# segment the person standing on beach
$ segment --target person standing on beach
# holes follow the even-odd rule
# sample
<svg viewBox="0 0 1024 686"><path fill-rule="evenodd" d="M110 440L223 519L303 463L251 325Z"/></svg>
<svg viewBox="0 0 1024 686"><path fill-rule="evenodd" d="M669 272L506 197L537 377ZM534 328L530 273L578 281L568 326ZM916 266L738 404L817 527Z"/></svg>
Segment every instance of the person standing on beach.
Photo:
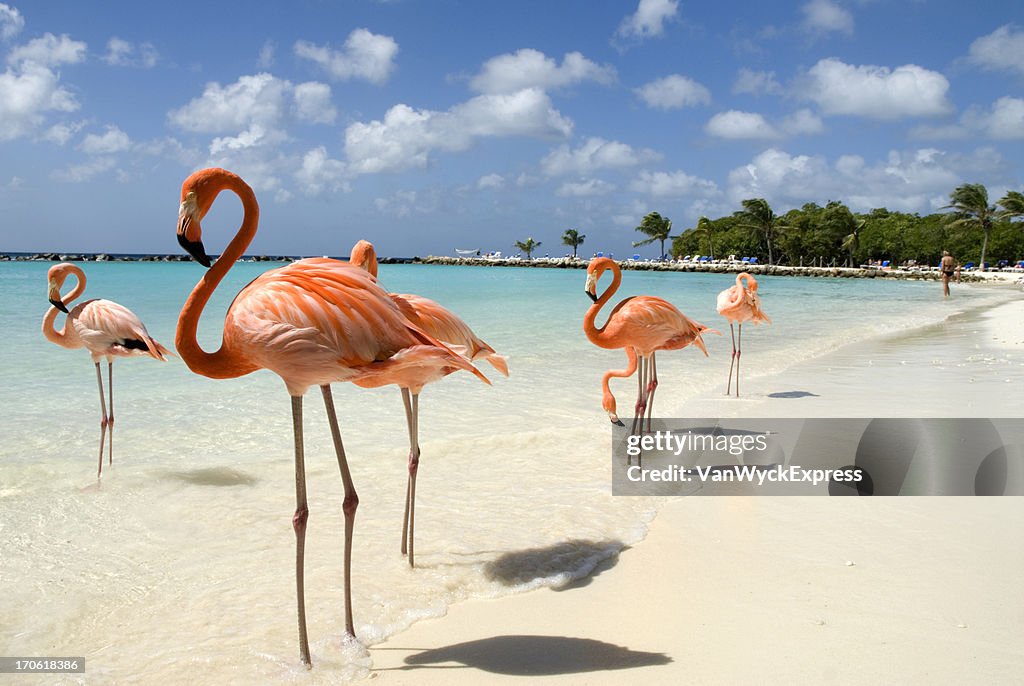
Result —
<svg viewBox="0 0 1024 686"><path fill-rule="evenodd" d="M943 256L940 265L943 285L944 297L950 297L949 280L955 273L957 283L959 283L960 267L954 258L950 255L948 251L943 251Z"/></svg>

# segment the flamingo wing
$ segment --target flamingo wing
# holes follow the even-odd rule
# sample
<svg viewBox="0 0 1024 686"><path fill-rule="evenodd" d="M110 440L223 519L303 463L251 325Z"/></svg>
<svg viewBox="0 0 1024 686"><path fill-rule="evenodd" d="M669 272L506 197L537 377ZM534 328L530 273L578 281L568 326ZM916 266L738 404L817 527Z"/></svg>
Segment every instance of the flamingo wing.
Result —
<svg viewBox="0 0 1024 686"><path fill-rule="evenodd" d="M703 325L689 318L673 305L663 299L650 296L637 296L622 302L613 311L609 324L609 329L614 325L622 330L627 331L633 345L642 355L661 349L679 349L694 343L707 354L700 334L707 332L713 332Z"/></svg>
<svg viewBox="0 0 1024 686"><path fill-rule="evenodd" d="M403 349L421 344L443 349L443 355L450 366L470 370L482 377L474 367L411 323L370 275L363 270L331 260L314 259L300 261L260 276L240 292L229 310L225 327L225 344L240 347L253 361L281 375L292 393L299 393L309 386L352 380L369 372L370 366L390 359Z"/></svg>
<svg viewBox="0 0 1024 686"><path fill-rule="evenodd" d="M95 299L83 303L75 307L71 313L70 320L74 329L84 345L95 355L114 355L118 356L149 355L160 360L166 360L165 355L171 354L167 349L152 338L139 318L129 309L115 302L103 299Z"/></svg>
<svg viewBox="0 0 1024 686"><path fill-rule="evenodd" d="M449 310L431 299L412 294L390 294L390 296L406 316L430 335L447 344L468 359L473 361L485 359L503 375L508 376L507 358L496 353L494 349L477 336L465 321Z"/></svg>

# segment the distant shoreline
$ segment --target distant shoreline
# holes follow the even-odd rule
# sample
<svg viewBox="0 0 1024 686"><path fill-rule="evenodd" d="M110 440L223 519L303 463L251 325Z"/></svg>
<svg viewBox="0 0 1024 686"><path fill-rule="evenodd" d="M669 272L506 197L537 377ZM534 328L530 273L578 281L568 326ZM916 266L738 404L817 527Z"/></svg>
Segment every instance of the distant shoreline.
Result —
<svg viewBox="0 0 1024 686"><path fill-rule="evenodd" d="M851 278L880 278L900 280L941 280L941 273L936 269L922 267L914 269L867 267L814 267L752 264L720 261L713 263L666 262L625 260L618 262L623 270L715 273L735 273L746 272L755 275ZM581 258L537 258L530 260L518 258L472 258L440 256L416 257L380 257L379 262L383 264L408 264L565 269L585 269L589 261ZM185 254L142 254L39 252L35 253L7 252L0 254L0 261L33 262L43 261L148 262L189 262L192 258ZM961 273L961 282L982 282L994 280L1011 280L1023 274L1015 272L988 272ZM294 262L305 257L286 255L244 255L240 261L251 262ZM331 257L345 261L347 257Z"/></svg>

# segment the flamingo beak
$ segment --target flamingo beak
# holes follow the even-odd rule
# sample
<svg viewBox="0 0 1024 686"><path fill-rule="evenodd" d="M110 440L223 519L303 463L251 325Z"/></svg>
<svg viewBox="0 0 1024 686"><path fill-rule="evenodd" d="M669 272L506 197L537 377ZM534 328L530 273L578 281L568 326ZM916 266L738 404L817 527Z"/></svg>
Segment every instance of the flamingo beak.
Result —
<svg viewBox="0 0 1024 686"><path fill-rule="evenodd" d="M598 300L596 293L596 288L597 278L594 273L588 273L585 286L585 292L595 304Z"/></svg>
<svg viewBox="0 0 1024 686"><path fill-rule="evenodd" d="M65 314L70 313L60 298L59 289L55 282L50 282L48 290L48 299L51 305L52 305Z"/></svg>
<svg viewBox="0 0 1024 686"><path fill-rule="evenodd" d="M588 295L595 304L598 300L597 296L589 290L585 290L586 295Z"/></svg>
<svg viewBox="0 0 1024 686"><path fill-rule="evenodd" d="M620 427L624 427L625 426L621 419L616 418L616 419L611 420L612 424Z"/></svg>
<svg viewBox="0 0 1024 686"><path fill-rule="evenodd" d="M207 268L211 267L211 261L206 252L201 239L191 240L186 236L191 228L198 233L198 221L193 222L191 214L183 212L179 219L177 231L177 238L180 245L194 259L203 266Z"/></svg>

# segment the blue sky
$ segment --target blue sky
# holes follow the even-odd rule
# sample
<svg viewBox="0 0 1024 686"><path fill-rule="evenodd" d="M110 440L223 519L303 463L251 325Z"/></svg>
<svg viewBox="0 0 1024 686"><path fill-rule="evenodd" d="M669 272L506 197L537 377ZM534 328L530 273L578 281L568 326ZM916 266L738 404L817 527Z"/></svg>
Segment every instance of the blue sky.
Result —
<svg viewBox="0 0 1024 686"><path fill-rule="evenodd" d="M649 210L671 217L678 233L701 217L735 212L743 198L765 197L779 213L807 202L843 201L857 212L879 207L928 213L942 207L955 185L985 183L993 200L1024 185L1024 5L1015 1L853 0L676 2L672 0L480 2L437 0L154 3L0 2L0 251L178 252L174 231L181 182L193 169L216 165L236 171L254 187L262 209L260 229L249 253L344 254L359 237L373 241L382 255L449 254L456 248L511 251L512 242L534 236L544 253L563 254L559 236L570 227L587 235L584 251L632 252L633 228ZM240 203L223 195L205 224L208 250L219 253L240 221Z"/></svg>

